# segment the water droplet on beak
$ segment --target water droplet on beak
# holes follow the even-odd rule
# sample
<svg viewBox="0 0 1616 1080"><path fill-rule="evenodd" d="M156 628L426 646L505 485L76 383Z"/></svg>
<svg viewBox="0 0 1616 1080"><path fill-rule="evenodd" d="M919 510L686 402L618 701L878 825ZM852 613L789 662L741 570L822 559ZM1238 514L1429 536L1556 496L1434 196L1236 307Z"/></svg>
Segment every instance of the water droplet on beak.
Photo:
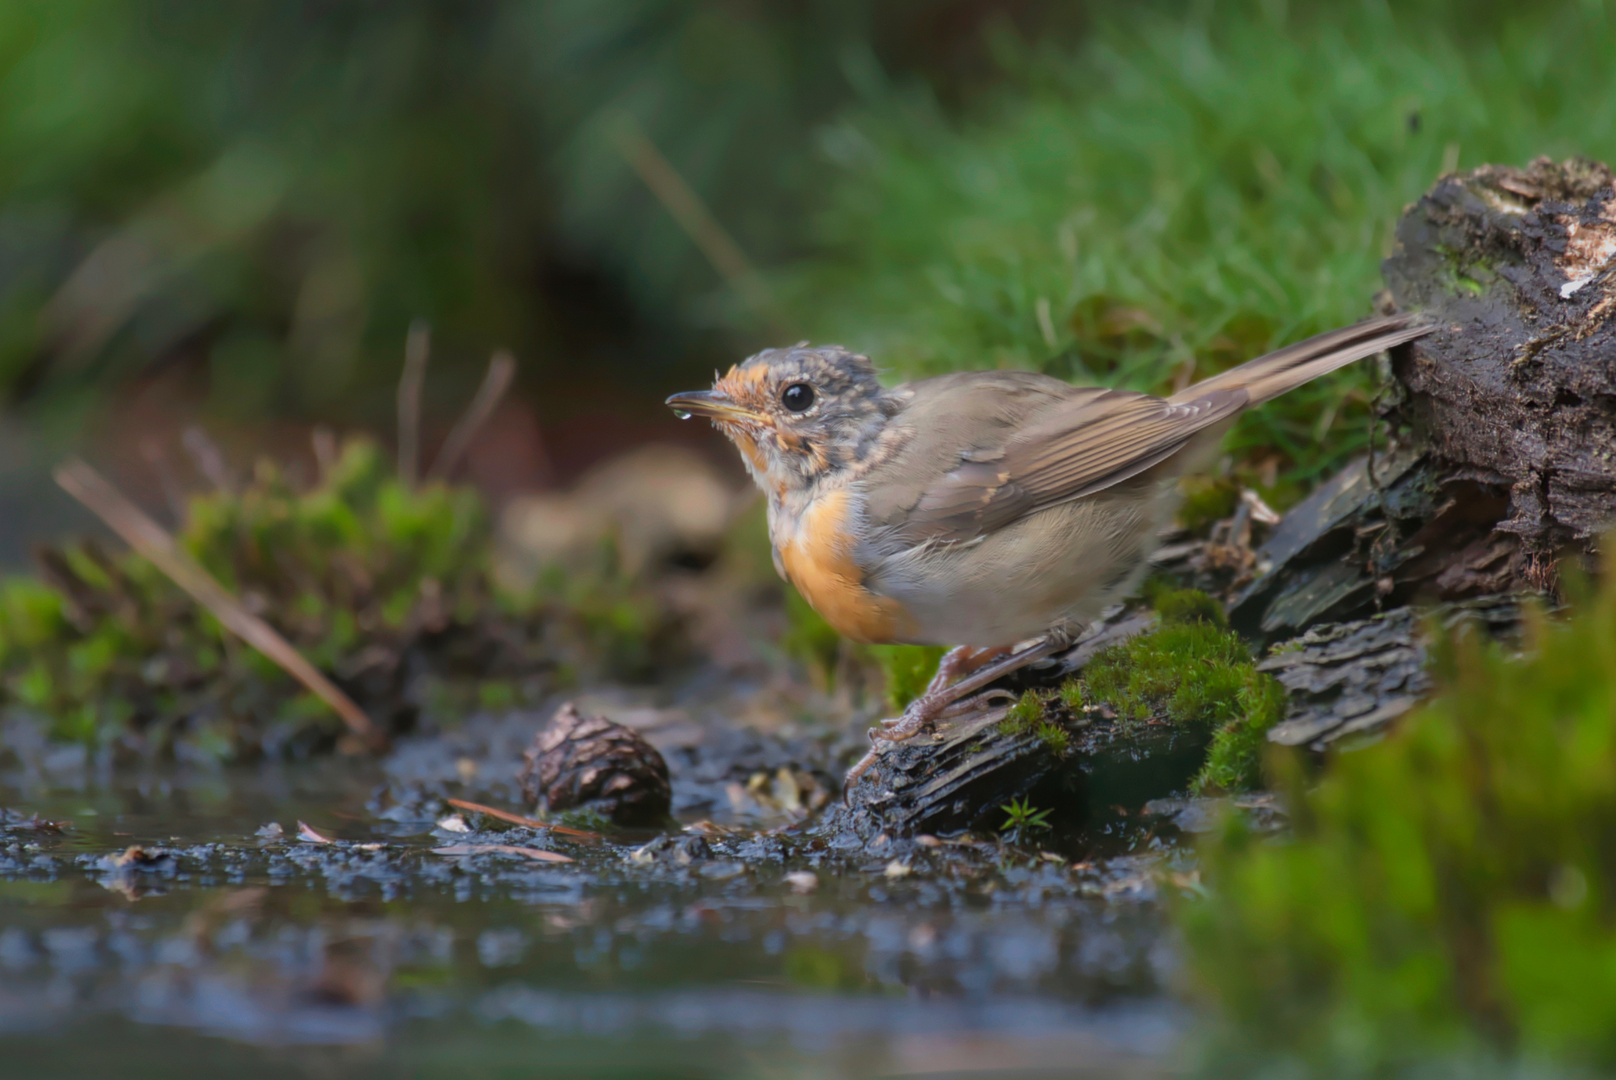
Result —
<svg viewBox="0 0 1616 1080"><path fill-rule="evenodd" d="M691 418L693 414L689 410L675 408L673 411L676 418L683 420L687 420Z"/></svg>

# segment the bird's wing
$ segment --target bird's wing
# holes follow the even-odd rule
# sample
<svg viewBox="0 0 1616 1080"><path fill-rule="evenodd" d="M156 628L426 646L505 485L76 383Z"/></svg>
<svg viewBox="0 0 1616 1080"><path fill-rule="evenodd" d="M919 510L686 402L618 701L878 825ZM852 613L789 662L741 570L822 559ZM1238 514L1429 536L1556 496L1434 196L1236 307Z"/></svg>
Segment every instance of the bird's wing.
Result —
<svg viewBox="0 0 1616 1080"><path fill-rule="evenodd" d="M949 374L906 384L891 391L903 407L891 425L886 444L878 450L866 493L865 519L882 530L901 524L928 489L966 457L982 452L998 452L1019 431L1075 399L1098 396L1105 390L1079 388L1051 377L1024 372L992 371Z"/></svg>
<svg viewBox="0 0 1616 1080"><path fill-rule="evenodd" d="M1216 389L1189 400L1169 401L1149 395L1119 391L1077 396L1043 413L1030 424L1011 432L998 447L979 447L960 454L952 469L925 487L894 535L905 544L972 540L1044 508L1099 492L1144 472L1179 451L1195 434L1238 413L1249 400L1243 389Z"/></svg>
<svg viewBox="0 0 1616 1080"><path fill-rule="evenodd" d="M874 528L869 559L874 562L922 542L970 541L1044 508L1090 495L1135 477L1175 454L1199 433L1229 419L1248 404L1263 401L1343 365L1431 331L1420 315L1395 315L1316 336L1196 384L1167 400L1138 393L1069 387L1047 377L1005 372L947 376L914 385L913 402L897 419L910 435L910 444L879 467L879 483L870 485L867 519Z"/></svg>

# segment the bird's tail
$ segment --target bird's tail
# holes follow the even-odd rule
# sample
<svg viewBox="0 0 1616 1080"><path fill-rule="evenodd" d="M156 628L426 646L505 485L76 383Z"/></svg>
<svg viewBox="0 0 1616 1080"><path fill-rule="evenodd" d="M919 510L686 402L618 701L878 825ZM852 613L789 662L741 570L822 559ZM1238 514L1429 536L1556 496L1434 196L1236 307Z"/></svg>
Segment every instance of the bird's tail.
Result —
<svg viewBox="0 0 1616 1080"><path fill-rule="evenodd" d="M1187 402L1204 396L1211 391L1244 389L1249 396L1249 404L1254 405L1278 396L1304 383L1361 359L1429 333L1435 327L1416 314L1401 314L1369 320L1344 328L1324 333L1258 358L1193 385L1173 396L1173 403Z"/></svg>

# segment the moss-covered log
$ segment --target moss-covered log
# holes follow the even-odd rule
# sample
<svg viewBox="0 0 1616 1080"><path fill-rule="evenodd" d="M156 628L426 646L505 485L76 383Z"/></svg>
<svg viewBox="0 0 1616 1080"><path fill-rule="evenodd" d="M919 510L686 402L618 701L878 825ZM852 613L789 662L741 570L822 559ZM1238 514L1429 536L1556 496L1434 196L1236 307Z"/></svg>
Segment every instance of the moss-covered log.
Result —
<svg viewBox="0 0 1616 1080"><path fill-rule="evenodd" d="M1202 592L1162 590L1154 596L1154 610L1116 612L1081 643L1043 665L1026 670L999 688L1020 692L1014 704L985 708L941 727L937 734L891 748L820 827L838 845L859 846L879 836L1002 830L1008 822L1007 807L1014 799L1049 812L1050 842L1139 810L1146 801L1186 790L1239 790L1254 783L1266 731L1284 716L1284 691L1272 678L1258 671L1244 642L1227 628L1220 603Z"/></svg>
<svg viewBox="0 0 1616 1080"><path fill-rule="evenodd" d="M995 835L1007 824L1006 806L1017 800L1051 811L1049 842L1059 847L1065 838L1123 811L1139 809L1148 798L1183 790L1203 764L1211 730L1163 723L1130 723L1105 710L1073 713L1052 700L1042 732L1038 725L1014 724L1006 706L985 711L945 727L933 738L922 737L884 753L877 771L865 775L845 803L835 804L819 821L815 830L839 848L862 848L882 837L945 836L969 830L980 835Z"/></svg>

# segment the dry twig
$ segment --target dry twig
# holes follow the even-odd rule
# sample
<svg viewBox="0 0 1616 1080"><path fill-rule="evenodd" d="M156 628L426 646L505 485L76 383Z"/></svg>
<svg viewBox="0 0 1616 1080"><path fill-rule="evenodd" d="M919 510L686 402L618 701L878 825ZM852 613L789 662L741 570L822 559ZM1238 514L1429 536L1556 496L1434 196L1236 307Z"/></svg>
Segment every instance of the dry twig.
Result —
<svg viewBox="0 0 1616 1080"><path fill-rule="evenodd" d="M413 488L419 475L421 401L425 375L430 353L430 326L419 318L411 324L406 341L404 365L397 392L397 468L399 477L405 486Z"/></svg>
<svg viewBox="0 0 1616 1080"><path fill-rule="evenodd" d="M427 475L428 480L448 481L458 467L462 458L495 410L514 380L516 365L515 357L507 350L499 350L492 356L486 376L461 418L452 429Z"/></svg>
<svg viewBox="0 0 1616 1080"><path fill-rule="evenodd" d="M778 337L787 338L786 321L757 269L696 193L661 153L633 118L624 114L618 125L618 148L628 163L725 280L757 314L764 318Z"/></svg>
<svg viewBox="0 0 1616 1080"><path fill-rule="evenodd" d="M236 489L235 478L218 446L200 425L192 424L185 429L182 436L182 445L191 456L199 472L219 491L233 493Z"/></svg>
<svg viewBox="0 0 1616 1080"><path fill-rule="evenodd" d="M573 859L560 853L530 847L498 844L461 844L430 849L435 854L449 856L465 856L492 852L516 855L540 861L559 863L572 863Z"/></svg>

